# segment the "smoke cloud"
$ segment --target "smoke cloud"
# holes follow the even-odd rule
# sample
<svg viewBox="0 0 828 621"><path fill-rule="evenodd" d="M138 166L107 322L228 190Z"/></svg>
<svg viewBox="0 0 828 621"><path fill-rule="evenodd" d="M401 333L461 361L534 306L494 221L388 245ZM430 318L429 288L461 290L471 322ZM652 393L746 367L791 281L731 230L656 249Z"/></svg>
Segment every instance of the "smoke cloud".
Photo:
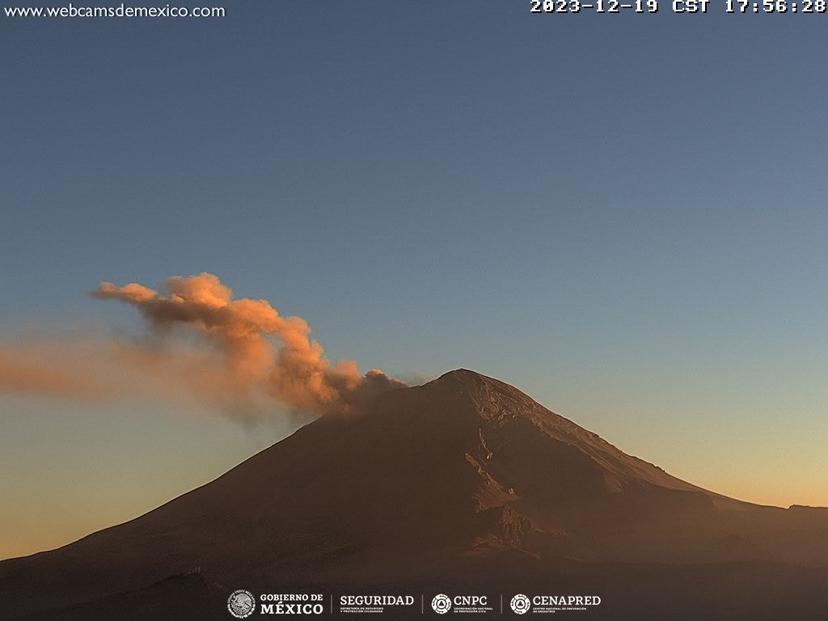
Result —
<svg viewBox="0 0 828 621"><path fill-rule="evenodd" d="M32 395L31 394L85 401L94 401L104 398L104 389L86 375L72 372L63 365L48 364L9 349L0 349L0 394Z"/></svg>
<svg viewBox="0 0 828 621"><path fill-rule="evenodd" d="M146 321L154 337L162 342L170 339L179 329L191 334L220 356L221 367L212 366L210 377L200 373L195 376L206 380L191 382L191 389L210 399L220 398L230 402L251 399L264 394L294 409L310 413L346 412L357 406L361 400L374 393L405 385L375 368L361 375L355 361L344 361L333 364L325 357L323 347L310 337L310 329L304 318L293 316L282 316L266 299L234 299L232 291L213 274L202 273L194 276L168 278L161 293L135 282L120 286L103 281L91 295L99 299L119 301L136 307ZM128 354L137 363L150 370L157 366L160 355L148 350ZM194 377L186 372L195 363L191 360L186 364L177 366L185 371L181 376ZM165 352L166 364L170 365L171 352Z"/></svg>

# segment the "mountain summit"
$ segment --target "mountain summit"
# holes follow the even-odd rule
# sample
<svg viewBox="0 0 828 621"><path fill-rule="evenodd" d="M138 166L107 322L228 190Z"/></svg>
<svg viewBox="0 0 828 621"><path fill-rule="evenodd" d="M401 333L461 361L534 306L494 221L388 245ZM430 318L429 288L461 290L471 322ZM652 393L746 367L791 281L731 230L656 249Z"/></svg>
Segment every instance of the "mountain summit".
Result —
<svg viewBox="0 0 828 621"><path fill-rule="evenodd" d="M809 584L816 567L828 565L828 518L822 510L768 508L730 499L672 477L656 466L626 454L591 432L552 412L508 384L462 368L421 386L390 390L375 397L357 414L321 417L213 481L134 520L91 535L62 548L0 563L0 611L10 616L56 609L57 619L76 606L160 584L174 576L194 575L219 589L235 585L371 585L439 583L441 579L466 584L520 579L541 584L553 575L603 576L605 588L614 589L610 565L619 564L660 575L705 564L783 564L797 568L797 584Z"/></svg>

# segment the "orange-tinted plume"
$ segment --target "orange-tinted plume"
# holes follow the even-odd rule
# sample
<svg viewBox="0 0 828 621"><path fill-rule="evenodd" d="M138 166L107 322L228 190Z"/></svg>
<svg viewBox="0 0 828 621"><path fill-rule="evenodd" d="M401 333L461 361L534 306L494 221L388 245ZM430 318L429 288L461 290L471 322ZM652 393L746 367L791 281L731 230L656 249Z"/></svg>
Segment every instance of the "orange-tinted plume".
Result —
<svg viewBox="0 0 828 621"><path fill-rule="evenodd" d="M0 394L43 395L58 398L82 400L97 400L103 397L104 391L94 380L84 373L72 372L67 365L55 364L31 357L15 349L3 348L0 352Z"/></svg>
<svg viewBox="0 0 828 621"><path fill-rule="evenodd" d="M193 332L220 352L231 384L239 391L264 391L274 398L296 409L316 414L347 410L364 394L404 385L376 368L361 376L354 361L345 361L331 365L319 343L310 339L310 328L303 318L292 316L283 317L266 299L234 299L232 291L213 274L203 273L193 276L168 278L162 293L136 283L119 286L104 281L92 294L99 299L114 299L135 306L145 318L156 335L162 335L179 326Z"/></svg>

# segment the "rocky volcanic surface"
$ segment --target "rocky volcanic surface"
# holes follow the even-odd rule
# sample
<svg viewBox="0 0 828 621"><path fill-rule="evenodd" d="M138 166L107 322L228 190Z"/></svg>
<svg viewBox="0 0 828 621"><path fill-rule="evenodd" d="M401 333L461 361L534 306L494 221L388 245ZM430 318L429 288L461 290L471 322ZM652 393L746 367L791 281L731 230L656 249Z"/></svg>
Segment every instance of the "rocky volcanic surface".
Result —
<svg viewBox="0 0 828 621"><path fill-rule="evenodd" d="M599 610L573 614L576 618L651 619L828 619L828 509L765 507L733 500L676 479L654 465L624 453L595 434L550 411L506 383L460 369L424 385L385 392L352 417L324 416L207 484L129 522L101 531L57 550L0 562L0 618L76 619L119 618L230 618L223 604L228 592L241 586L266 590L359 588L365 591L481 588L546 592L598 592L605 602Z"/></svg>

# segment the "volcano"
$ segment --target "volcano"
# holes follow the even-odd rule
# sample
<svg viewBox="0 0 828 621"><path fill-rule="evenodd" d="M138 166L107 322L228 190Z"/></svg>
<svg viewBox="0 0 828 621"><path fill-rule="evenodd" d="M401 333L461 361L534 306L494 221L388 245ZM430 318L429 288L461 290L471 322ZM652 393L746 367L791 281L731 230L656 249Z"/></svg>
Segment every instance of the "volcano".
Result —
<svg viewBox="0 0 828 621"><path fill-rule="evenodd" d="M828 510L795 506L784 510L734 500L677 479L654 465L625 453L591 432L552 412L508 384L470 371L458 369L422 386L390 390L372 398L357 414L321 417L214 480L134 520L90 535L57 550L0 562L0 617L8 618L67 619L122 618L227 619L226 594L241 586L271 591L351 588L369 592L486 589L547 592L591 592L601 594L602 606L577 618L640 619L828 619Z"/></svg>

